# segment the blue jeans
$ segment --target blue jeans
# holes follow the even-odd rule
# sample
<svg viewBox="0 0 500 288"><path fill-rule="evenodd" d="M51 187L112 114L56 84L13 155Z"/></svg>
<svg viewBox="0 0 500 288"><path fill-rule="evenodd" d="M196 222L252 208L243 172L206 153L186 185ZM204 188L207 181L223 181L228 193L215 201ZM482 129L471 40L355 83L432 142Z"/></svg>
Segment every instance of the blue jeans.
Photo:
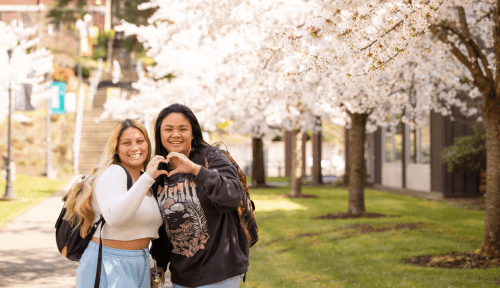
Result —
<svg viewBox="0 0 500 288"><path fill-rule="evenodd" d="M124 250L111 248L103 246L100 284L99 288L150 288L150 261L148 249L136 250ZM93 288L96 275L99 245L90 241L80 260L77 272L77 288Z"/></svg>
<svg viewBox="0 0 500 288"><path fill-rule="evenodd" d="M196 287L197 288L238 288L243 278L244 274L239 275L219 282L207 285ZM175 288L188 288L183 286L182 286L172 283L172 287Z"/></svg>

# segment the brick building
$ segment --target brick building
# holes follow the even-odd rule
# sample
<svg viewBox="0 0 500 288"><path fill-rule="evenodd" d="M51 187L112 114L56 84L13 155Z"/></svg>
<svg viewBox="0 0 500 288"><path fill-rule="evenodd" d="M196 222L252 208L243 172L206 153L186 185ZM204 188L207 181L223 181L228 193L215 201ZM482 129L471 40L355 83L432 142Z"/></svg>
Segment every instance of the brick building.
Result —
<svg viewBox="0 0 500 288"><path fill-rule="evenodd" d="M77 54L77 35L69 29L68 23L63 23L53 24L46 16L52 5L57 1L53 0L0 0L0 21L8 23L15 19L22 22L26 26L38 25L38 36L41 40L41 44L51 50L56 54L59 52L66 54ZM103 29L104 25L105 4L105 0L88 0L86 8L87 12L93 16L93 21L92 25ZM62 64L62 66L68 66L73 63L57 63L57 56L56 59L56 64ZM67 60L71 62L70 58Z"/></svg>

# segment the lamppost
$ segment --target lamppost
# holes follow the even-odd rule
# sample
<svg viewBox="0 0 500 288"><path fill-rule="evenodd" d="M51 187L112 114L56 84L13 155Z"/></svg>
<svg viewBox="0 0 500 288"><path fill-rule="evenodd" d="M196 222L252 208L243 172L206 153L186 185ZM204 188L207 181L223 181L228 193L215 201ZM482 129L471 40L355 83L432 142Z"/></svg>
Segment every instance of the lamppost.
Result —
<svg viewBox="0 0 500 288"><path fill-rule="evenodd" d="M80 142L82 126L83 118L83 108L85 100L84 92L81 86L82 80L82 66L81 62L82 53L81 49L82 45L82 37L85 37L85 41L87 41L87 37L89 34L89 30L92 20L92 16L89 14L85 14L84 20L78 20L76 24L78 31L78 96L76 116L75 123L75 130L73 148L73 169L74 173L78 173L79 158Z"/></svg>
<svg viewBox="0 0 500 288"><path fill-rule="evenodd" d="M46 101L46 168L45 173L47 178L51 179L55 179L56 177L53 169L52 168L51 157L51 153L50 142L51 144L50 121L51 110L50 103L50 98L47 98ZM46 83L49 76L47 72L44 77L45 79L45 83Z"/></svg>
<svg viewBox="0 0 500 288"><path fill-rule="evenodd" d="M11 84L9 80L8 86L9 96L8 119L8 153L6 167L6 187L4 197L3 195L2 200L12 200L17 198L14 191L12 184L11 158L11 154L12 138L11 140L12 121L11 117L12 111L12 97ZM9 63L10 65L13 52L11 48L7 51L8 55Z"/></svg>

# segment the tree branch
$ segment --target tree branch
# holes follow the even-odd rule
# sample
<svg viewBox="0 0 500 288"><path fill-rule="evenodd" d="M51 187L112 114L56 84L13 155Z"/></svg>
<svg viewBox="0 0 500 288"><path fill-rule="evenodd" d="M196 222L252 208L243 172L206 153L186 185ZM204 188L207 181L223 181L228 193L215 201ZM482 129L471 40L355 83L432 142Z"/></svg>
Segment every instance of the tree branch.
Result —
<svg viewBox="0 0 500 288"><path fill-rule="evenodd" d="M447 23L443 22L435 25L449 31L458 36L463 43L469 48L468 43L470 46L474 51L477 55L474 55L477 60L478 55L480 57L479 58L483 64L485 71L487 75L486 76L490 81L494 81L493 76L491 69L488 69L489 64L486 56L482 51L478 44L474 41L465 35L455 27L454 28L452 23ZM469 55L472 56L470 53L469 51ZM480 73L482 74L482 70ZM450 41L446 42L447 43Z"/></svg>
<svg viewBox="0 0 500 288"><path fill-rule="evenodd" d="M404 21L402 20L401 20L392 27L389 30L385 31L383 35L381 35L381 38L384 37L392 31L399 27L399 25ZM361 51L365 50L370 47L374 44L380 40L373 40L370 44L359 50Z"/></svg>
<svg viewBox="0 0 500 288"><path fill-rule="evenodd" d="M488 62L486 56L482 52L479 46L472 40L466 17L465 10L461 5L457 7L462 34L466 38L462 40L466 46L470 57L474 57L477 63L478 58L480 58L486 73L487 78L491 81L493 81L493 75L491 71L488 67Z"/></svg>
<svg viewBox="0 0 500 288"><path fill-rule="evenodd" d="M475 86L483 90L486 87L479 87L483 84L485 84L488 82L486 78L483 74L478 65L475 65L469 61L467 56L466 56L452 43L443 35L442 31L438 31L437 26L432 25L431 28L432 33L437 36L440 41L451 46L451 52L471 73L474 78Z"/></svg>

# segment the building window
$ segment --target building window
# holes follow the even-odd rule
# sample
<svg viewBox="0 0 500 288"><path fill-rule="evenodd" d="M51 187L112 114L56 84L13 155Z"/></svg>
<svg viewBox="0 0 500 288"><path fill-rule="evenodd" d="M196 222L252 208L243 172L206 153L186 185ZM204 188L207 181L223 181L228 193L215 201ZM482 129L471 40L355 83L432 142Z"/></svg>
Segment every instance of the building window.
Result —
<svg viewBox="0 0 500 288"><path fill-rule="evenodd" d="M391 126L384 129L385 131L385 162L393 162L402 163L403 140L402 125L401 123L396 126Z"/></svg>
<svg viewBox="0 0 500 288"><path fill-rule="evenodd" d="M428 112L424 119L425 121L421 126L414 129L410 131L409 135L410 153L410 157L409 162L412 163L422 164L426 164L430 163L430 115Z"/></svg>
<svg viewBox="0 0 500 288"><path fill-rule="evenodd" d="M408 125L399 124L396 126L392 126L382 129L383 137L383 142L385 146L384 158L384 162L390 162L401 163L403 155L403 133L406 132L407 145L405 150L407 151L407 163L426 164L430 163L430 114L428 113L424 118L424 122L421 126L411 130Z"/></svg>

